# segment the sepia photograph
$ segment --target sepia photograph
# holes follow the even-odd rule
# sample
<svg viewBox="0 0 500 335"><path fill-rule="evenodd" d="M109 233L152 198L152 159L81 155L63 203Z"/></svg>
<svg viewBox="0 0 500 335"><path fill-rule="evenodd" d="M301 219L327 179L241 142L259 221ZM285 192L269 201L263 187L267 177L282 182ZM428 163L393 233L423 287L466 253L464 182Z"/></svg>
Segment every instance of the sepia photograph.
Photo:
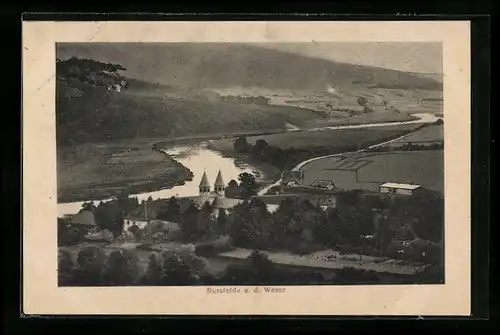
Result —
<svg viewBox="0 0 500 335"><path fill-rule="evenodd" d="M356 315L385 314L468 313L470 269L469 158L469 83L467 25L460 22L380 22L96 22L26 23L23 53L25 190L24 245L24 280L31 310L65 313L160 314L191 312L198 314L331 314ZM330 305L331 298L344 303Z"/></svg>
<svg viewBox="0 0 500 335"><path fill-rule="evenodd" d="M301 43L57 43L56 48L56 102L59 286L127 285L295 285L443 284L444 187L442 57L442 43L429 42L397 43L371 42L345 43L309 42Z"/></svg>

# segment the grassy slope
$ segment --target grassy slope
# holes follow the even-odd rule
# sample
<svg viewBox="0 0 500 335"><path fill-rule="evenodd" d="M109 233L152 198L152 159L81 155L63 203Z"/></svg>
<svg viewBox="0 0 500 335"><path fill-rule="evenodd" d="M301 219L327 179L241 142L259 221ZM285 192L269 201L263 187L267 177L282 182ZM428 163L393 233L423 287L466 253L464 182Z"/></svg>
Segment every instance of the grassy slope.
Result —
<svg viewBox="0 0 500 335"><path fill-rule="evenodd" d="M132 90L121 92L108 91L101 88L93 88L85 84L63 81L59 80L57 92L57 127L58 143L64 145L73 142L94 142L130 138L159 137L170 138L208 134L221 134L259 130L272 130L283 129L286 122L300 125L304 123L322 117L316 112L292 107L276 106L262 106L251 104L236 104L217 102L175 99L157 95L150 95L138 94ZM67 92L71 89L77 88L81 90L81 96L75 95L68 99Z"/></svg>
<svg viewBox="0 0 500 335"><path fill-rule="evenodd" d="M388 145L392 147L397 147L403 144L408 143L419 144L444 143L444 129L443 125L430 125L422 129L411 135L399 140Z"/></svg>

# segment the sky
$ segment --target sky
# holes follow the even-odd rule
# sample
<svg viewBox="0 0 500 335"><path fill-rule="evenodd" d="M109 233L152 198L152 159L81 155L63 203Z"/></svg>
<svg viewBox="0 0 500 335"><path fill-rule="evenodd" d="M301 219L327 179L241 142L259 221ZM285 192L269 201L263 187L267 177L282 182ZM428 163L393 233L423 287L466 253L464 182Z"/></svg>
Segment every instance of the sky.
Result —
<svg viewBox="0 0 500 335"><path fill-rule="evenodd" d="M335 61L355 64L379 67L411 72L426 73L442 73L442 44L435 42L354 42L350 43L328 42L313 42L309 43L255 43L261 47L294 53L306 56Z"/></svg>

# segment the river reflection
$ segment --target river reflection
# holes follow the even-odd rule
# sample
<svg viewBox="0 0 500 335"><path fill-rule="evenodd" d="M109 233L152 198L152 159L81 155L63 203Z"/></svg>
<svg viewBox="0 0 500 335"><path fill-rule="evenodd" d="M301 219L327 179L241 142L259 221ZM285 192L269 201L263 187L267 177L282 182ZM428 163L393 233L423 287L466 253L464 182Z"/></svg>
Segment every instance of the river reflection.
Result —
<svg viewBox="0 0 500 335"><path fill-rule="evenodd" d="M176 186L170 189L166 189L150 192L132 195L140 200L145 200L152 196L153 199L164 198L168 198L172 196L177 196L181 197L198 195L198 186L203 172L206 172L210 183L214 183L218 171L221 170L224 181L226 184L232 179L237 180L239 174L244 172L251 173L258 179L261 177L260 171L242 162L230 157L224 157L218 152L208 149L206 142L198 145L180 146L165 149L166 152L186 167L191 170L194 176L192 181L186 181L184 185ZM81 208L84 201L79 202L63 203L58 203L58 216L77 213ZM93 201L96 205L100 201Z"/></svg>

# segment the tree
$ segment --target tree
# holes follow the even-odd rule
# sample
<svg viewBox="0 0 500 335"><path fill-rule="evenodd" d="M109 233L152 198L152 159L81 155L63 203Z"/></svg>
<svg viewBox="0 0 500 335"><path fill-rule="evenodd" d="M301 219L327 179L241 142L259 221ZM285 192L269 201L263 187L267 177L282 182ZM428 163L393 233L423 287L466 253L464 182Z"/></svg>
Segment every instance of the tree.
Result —
<svg viewBox="0 0 500 335"><path fill-rule="evenodd" d="M233 145L234 150L238 153L244 153L248 152L249 146L249 145L246 138L244 137L238 137L235 141Z"/></svg>
<svg viewBox="0 0 500 335"><path fill-rule="evenodd" d="M252 199L252 201L247 201L234 207L233 208L228 218L228 231L231 238L235 245L243 247L256 247L269 245L269 241L271 236L271 229L272 225L271 216L267 210L266 205L261 201L257 199Z"/></svg>
<svg viewBox="0 0 500 335"><path fill-rule="evenodd" d="M256 194L259 186L255 178L252 174L244 172L244 173L239 174L238 178L240 182L239 186L240 186L242 193L243 198L248 198Z"/></svg>
<svg viewBox="0 0 500 335"><path fill-rule="evenodd" d="M148 266L146 271L142 278L141 277L140 283L144 285L158 285L159 283L162 269L155 254L151 254L149 257L148 262Z"/></svg>
<svg viewBox="0 0 500 335"><path fill-rule="evenodd" d="M216 223L213 217L214 210L211 204L207 201L203 205L198 214L197 223L197 227L196 231L195 238L201 240L205 240L212 237L216 230Z"/></svg>
<svg viewBox="0 0 500 335"><path fill-rule="evenodd" d="M77 285L82 286L91 286L100 285L102 282L102 273L106 258L104 251L100 247L94 246L88 246L80 250L77 257L77 267L74 278Z"/></svg>
<svg viewBox="0 0 500 335"><path fill-rule="evenodd" d="M71 280L73 275L74 267L74 263L70 253L65 250L59 250L58 255L58 286L66 286L71 284Z"/></svg>
<svg viewBox="0 0 500 335"><path fill-rule="evenodd" d="M171 197L167 202L166 206L159 211L158 216L159 219L174 221L174 222L178 221L180 214L181 207L176 197Z"/></svg>
<svg viewBox="0 0 500 335"><path fill-rule="evenodd" d="M365 97L359 97L357 100L357 102L359 105L364 107L365 106L368 104L368 99Z"/></svg>
<svg viewBox="0 0 500 335"><path fill-rule="evenodd" d="M104 284L112 286L132 285L138 277L139 271L138 259L134 254L126 250L117 250L112 252L111 252L108 258L103 271L102 278Z"/></svg>
<svg viewBox="0 0 500 335"><path fill-rule="evenodd" d="M162 254L162 267L160 277L160 284L167 285L189 285L195 284L199 281L200 273L206 266L206 262L202 258L198 257L191 251L177 251L173 252L166 252Z"/></svg>
<svg viewBox="0 0 500 335"><path fill-rule="evenodd" d="M227 224L227 217L226 210L222 208L218 210L219 211L217 219L217 231L220 235L221 234L226 232Z"/></svg>
<svg viewBox="0 0 500 335"><path fill-rule="evenodd" d="M258 139L252 149L252 154L259 156L263 153L264 149L268 146L268 144L265 140L261 139Z"/></svg>
<svg viewBox="0 0 500 335"><path fill-rule="evenodd" d="M233 179L228 183L228 184L225 190L225 196L229 198L237 198L239 195L239 186L237 182Z"/></svg>
<svg viewBox="0 0 500 335"><path fill-rule="evenodd" d="M192 203L186 210L183 214L180 223L184 240L189 241L193 240L197 236L197 232L198 210L194 204Z"/></svg>

